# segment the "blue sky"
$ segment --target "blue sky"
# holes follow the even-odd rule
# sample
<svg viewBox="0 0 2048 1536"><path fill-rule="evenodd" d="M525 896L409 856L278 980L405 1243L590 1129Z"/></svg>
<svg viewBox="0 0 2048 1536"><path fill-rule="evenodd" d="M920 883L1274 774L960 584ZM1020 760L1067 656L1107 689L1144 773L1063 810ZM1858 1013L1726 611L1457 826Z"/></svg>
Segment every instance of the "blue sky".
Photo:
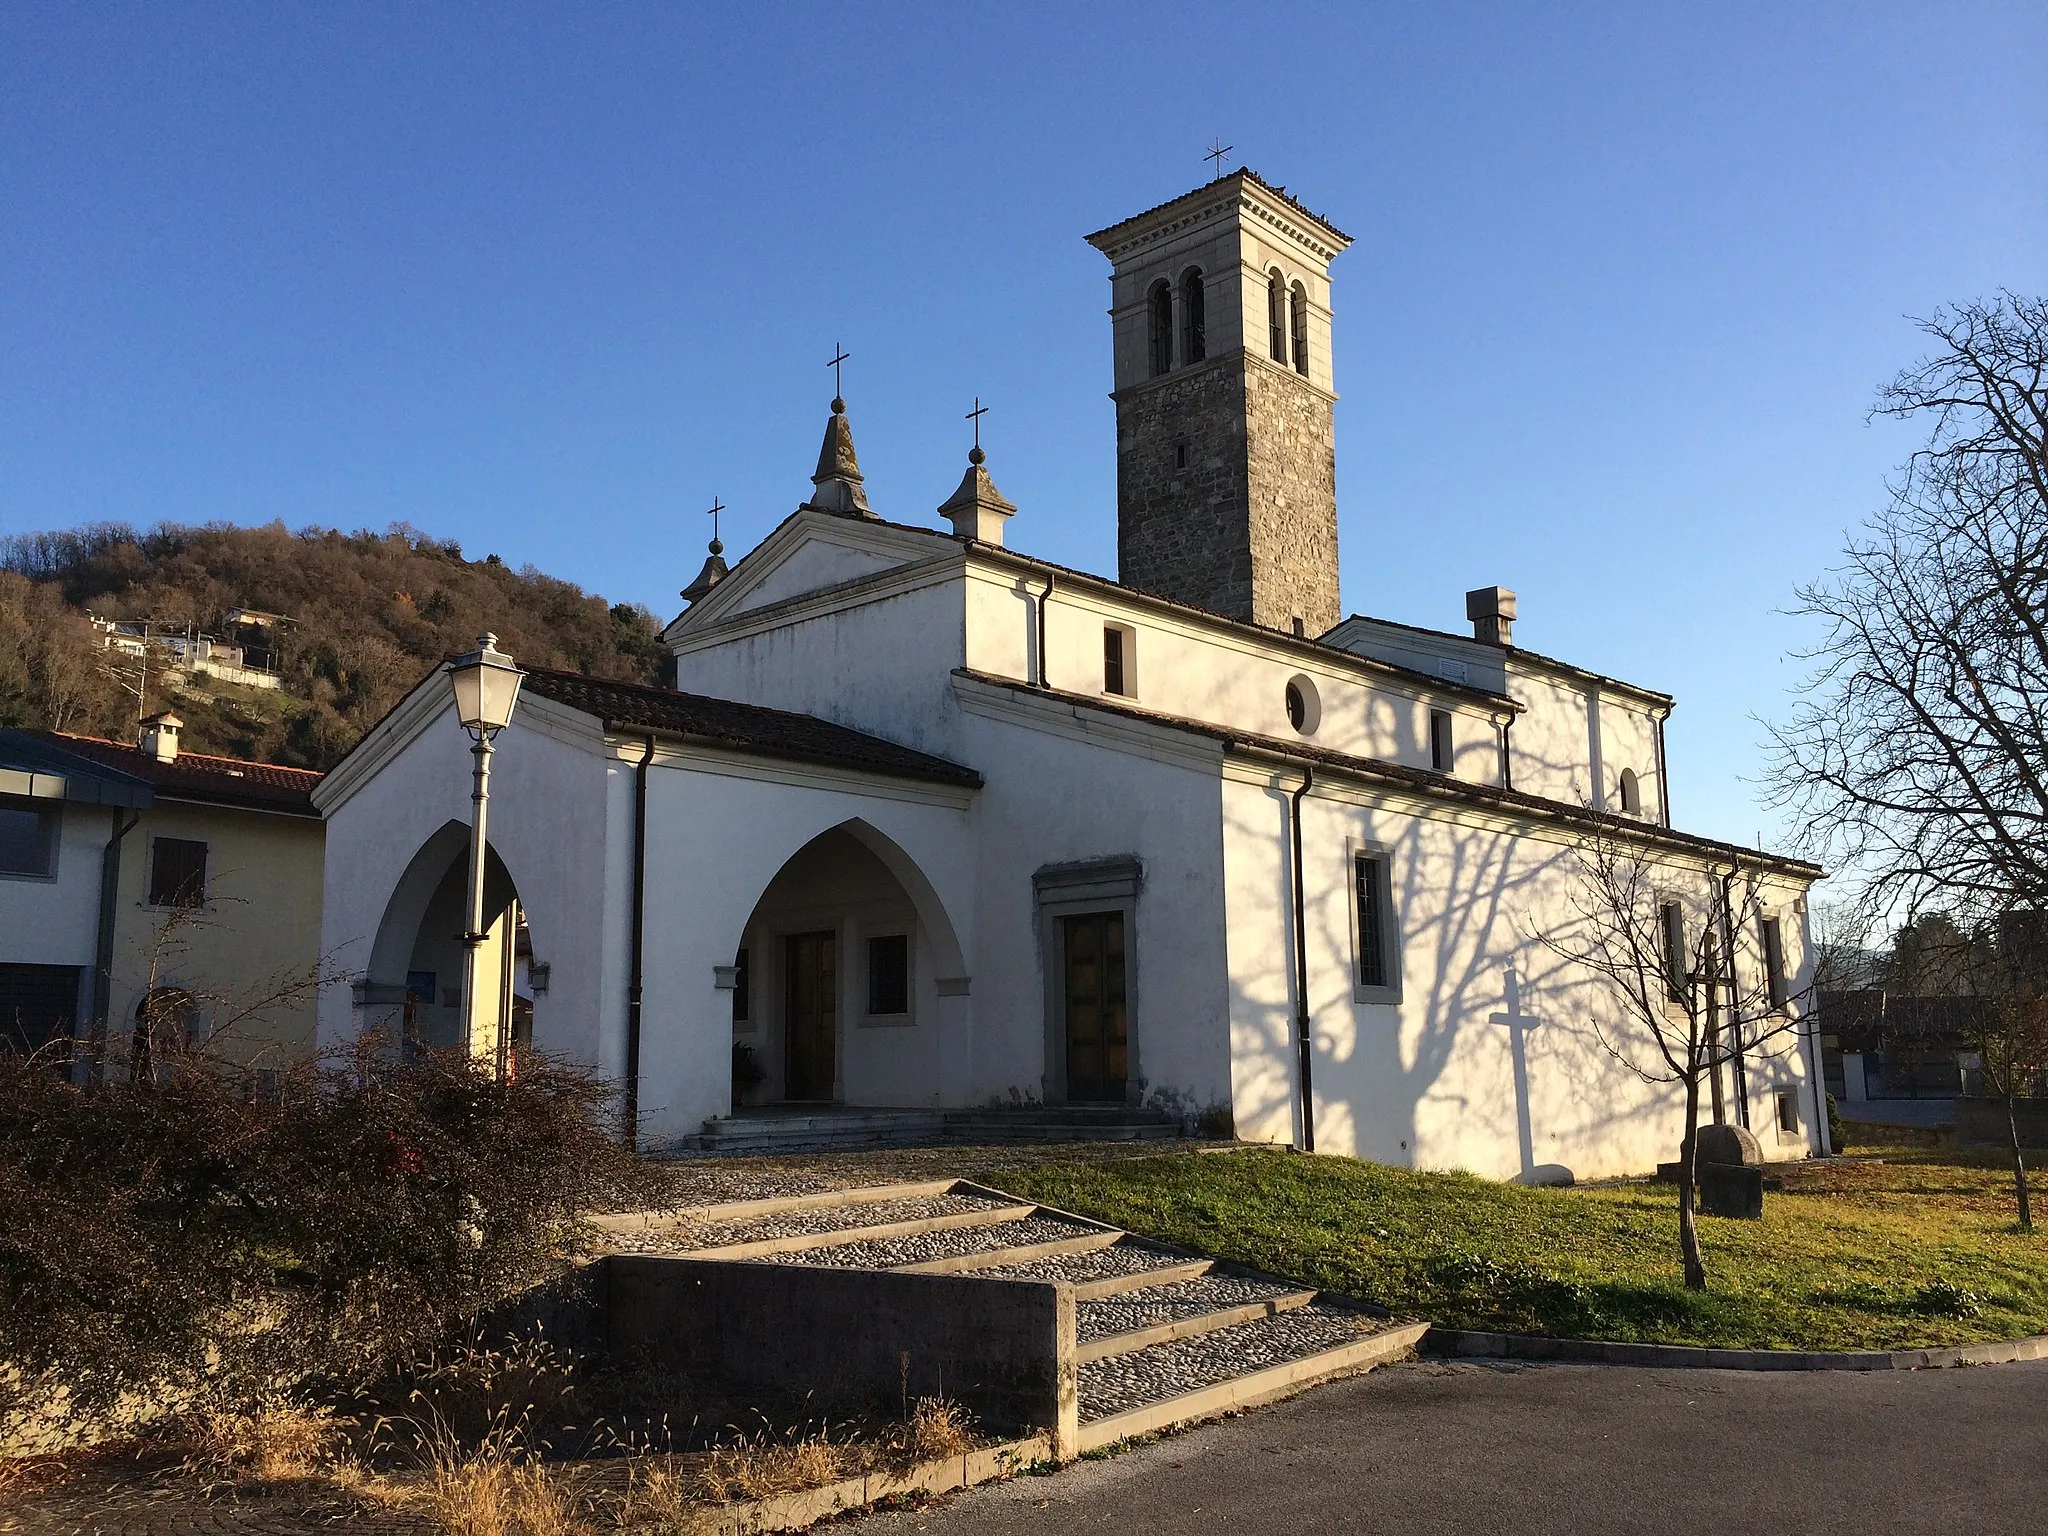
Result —
<svg viewBox="0 0 2048 1536"><path fill-rule="evenodd" d="M1520 591L1524 644L1679 695L1670 741L1680 824L1744 841L1776 832L1747 780L1761 765L1759 716L1783 710L1802 631L1779 613L1881 494L1911 435L1865 417L1875 387L1921 350L1906 317L1998 288L2048 288L2048 8L2037 4L1653 5L1071 6L0 6L0 533L106 519L415 525L670 615L702 557L712 496L728 503L727 544L744 551L806 494L831 386L825 359L843 342L852 422L877 511L922 522L957 483L975 394L1017 548L1113 574L1114 486L1105 264L1080 236L1200 182L1211 135L1357 238L1334 268L1343 593L1348 610L1458 629L1466 588L1499 582Z"/></svg>

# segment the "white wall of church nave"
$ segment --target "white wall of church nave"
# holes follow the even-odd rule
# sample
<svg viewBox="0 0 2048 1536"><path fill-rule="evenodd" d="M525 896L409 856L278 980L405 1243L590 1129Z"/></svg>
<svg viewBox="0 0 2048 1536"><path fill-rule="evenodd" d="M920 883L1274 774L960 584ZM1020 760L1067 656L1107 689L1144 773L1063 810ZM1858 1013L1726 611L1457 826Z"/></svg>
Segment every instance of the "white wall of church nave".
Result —
<svg viewBox="0 0 2048 1536"><path fill-rule="evenodd" d="M1591 1020L1635 1030L1621 1001L1544 949L1530 935L1571 921L1573 855L1566 844L1310 794L1304 810L1304 860L1318 1149L1394 1163L1512 1177L1531 1165L1562 1164L1582 1178L1643 1171L1675 1154L1683 1103L1675 1089L1645 1085L1600 1045ZM1292 1019L1294 988L1285 795L1299 777L1286 776L1275 786L1226 779L1224 787L1225 877L1228 890L1234 1098L1239 1135L1248 1139L1291 1141L1298 1135ZM1388 860L1400 1001L1357 1001L1353 856L1363 848ZM1769 1157L1804 1156L1809 1143L1778 1141L1769 1090L1781 1084L1798 1087L1801 1131L1813 1135L1814 1111L1805 1058L1796 1039L1782 1037L1750 1065L1752 1118ZM1804 922L1790 888L1777 891L1795 992L1808 977ZM1516 970L1520 1026L1508 1026L1507 966ZM1674 886L1706 897L1703 874L1673 872ZM1518 1085L1514 1034L1521 1033L1526 1092ZM1753 936L1744 934L1740 965L1756 965Z"/></svg>
<svg viewBox="0 0 2048 1536"><path fill-rule="evenodd" d="M1520 791L1571 804L1590 804L1601 810L1618 811L1620 774L1627 769L1637 776L1642 817L1659 822L1665 788L1657 759L1655 718L1644 703L1590 681L1563 678L1510 663L1509 695L1524 706L1510 733L1514 787Z"/></svg>
<svg viewBox="0 0 2048 1536"><path fill-rule="evenodd" d="M517 721L500 734L492 761L489 836L526 906L536 961L551 965L549 990L535 998L535 1039L543 1047L615 1074L620 1064L606 1053L607 1023L623 1009L623 983L612 974L617 924L610 914L619 872L607 866L607 764L594 750ZM393 893L421 847L450 821L467 828L473 757L451 703L327 818L322 931L322 954L352 977L363 975ZM319 1036L322 1047L344 1045L364 1022L384 1018L389 1008L356 1009L347 986L335 986L321 996ZM374 979L403 984L403 973Z"/></svg>
<svg viewBox="0 0 2048 1536"><path fill-rule="evenodd" d="M732 993L716 986L715 968L731 965L756 904L789 859L820 834L858 818L915 870L905 884L929 883L918 906L921 977L915 1026L875 1031L841 1027L843 1091L847 1101L897 1105L970 1102L970 1010L982 989L977 976L970 996L939 997L931 984L940 974L973 974L976 847L969 810L955 802L862 793L857 787L833 787L822 773L812 785L757 774L741 762L726 771L662 767L657 758L648 793L641 1081L642 1132L651 1145L696 1133L706 1118L731 1112ZM754 960L757 974L773 957Z"/></svg>
<svg viewBox="0 0 2048 1536"><path fill-rule="evenodd" d="M1453 713L1454 776L1469 782L1493 784L1499 780L1498 735L1487 708L1456 695L1417 696L1363 680L1348 667L1319 665L1314 657L1235 632L1219 636L1093 589L1055 586L1046 614L1047 682L1056 690L1101 696L1110 702L1368 758L1425 768L1431 765L1429 719L1433 707ZM975 671L1033 681L1037 600L1044 578L979 565L967 585L966 664ZM1114 623L1128 630L1125 652L1126 694L1120 697L1105 692L1104 628ZM1287 687L1298 676L1312 684L1313 730L1297 732L1288 716Z"/></svg>
<svg viewBox="0 0 2048 1536"><path fill-rule="evenodd" d="M1227 1103L1230 1087L1225 998L1220 806L1215 766L1171 763L968 713L961 718L966 755L987 777L974 812L982 853L975 922L979 936L974 980L977 1098L1042 1095L1047 1064L1047 973L1032 874L1045 866L1135 854L1143 869L1143 887L1135 904L1128 1006L1134 1067L1147 1099L1190 1111Z"/></svg>
<svg viewBox="0 0 2048 1536"><path fill-rule="evenodd" d="M959 582L948 581L806 619L677 657L677 687L684 691L812 714L941 756L955 756L951 731L950 674L962 658Z"/></svg>

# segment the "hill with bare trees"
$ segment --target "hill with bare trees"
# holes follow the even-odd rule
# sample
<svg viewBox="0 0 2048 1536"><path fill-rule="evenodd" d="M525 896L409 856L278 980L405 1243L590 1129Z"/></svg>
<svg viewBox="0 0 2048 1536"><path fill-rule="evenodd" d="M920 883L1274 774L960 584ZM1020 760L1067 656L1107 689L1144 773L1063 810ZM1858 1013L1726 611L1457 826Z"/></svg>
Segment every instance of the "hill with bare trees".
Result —
<svg viewBox="0 0 2048 1536"><path fill-rule="evenodd" d="M483 630L523 662L643 683L656 679L662 658L656 615L637 605L614 604L528 566L514 570L494 554L472 561L455 545L400 524L381 534L314 528L291 531L277 522L261 527L104 524L0 539L0 725L50 728L131 740L138 716L171 706L184 718L187 749L323 769L332 765L438 661L471 648ZM232 616L253 611L279 618L266 627L263 666L276 674L276 688L255 688L179 666L173 648L151 639L138 651L131 634L146 621L150 635L220 634L232 627ZM123 621L128 649L113 647L93 619Z"/></svg>

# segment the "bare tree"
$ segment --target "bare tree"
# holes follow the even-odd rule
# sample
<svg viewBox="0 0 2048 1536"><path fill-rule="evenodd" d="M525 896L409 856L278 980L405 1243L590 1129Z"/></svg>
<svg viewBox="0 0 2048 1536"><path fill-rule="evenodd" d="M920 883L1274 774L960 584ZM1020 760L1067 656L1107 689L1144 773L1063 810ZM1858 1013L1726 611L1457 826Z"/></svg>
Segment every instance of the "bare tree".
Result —
<svg viewBox="0 0 2048 1536"><path fill-rule="evenodd" d="M1707 1278L1695 1217L1698 1136L1703 1092L1711 1099L1715 1124L1724 1120L1723 1069L1742 1073L1747 1055L1800 1028L1802 995L1793 995L1777 941L1766 936L1767 911L1760 869L1746 868L1732 858L1718 865L1656 860L1627 823L1603 815L1579 842L1570 923L1533 933L1535 941L1559 959L1593 975L1601 998L1588 1013L1599 1042L1619 1063L1649 1085L1680 1085L1685 1097L1678 1184L1680 1250L1688 1289L1705 1289Z"/></svg>
<svg viewBox="0 0 2048 1536"><path fill-rule="evenodd" d="M1972 1000L1970 1035L1978 1051L1985 1095L2003 1101L2019 1227L2028 1233L2033 1230L2029 1178L2018 1126L2017 1101L2034 1097L2048 1074L2048 948L2042 915L2035 913L2005 913L1996 925L1978 932L1957 969Z"/></svg>
<svg viewBox="0 0 2048 1536"><path fill-rule="evenodd" d="M1775 796L1805 831L1809 848L1843 873L1868 912L1881 915L1943 910L1968 931L2003 911L2048 907L2048 300L2007 293L1939 313L1921 325L1937 350L1882 391L1875 414L1930 421L1929 439L1892 481L1890 505L1851 540L1843 567L1799 591L1799 613L1826 622L1827 636L1805 657L1815 664L1804 699L1775 732Z"/></svg>

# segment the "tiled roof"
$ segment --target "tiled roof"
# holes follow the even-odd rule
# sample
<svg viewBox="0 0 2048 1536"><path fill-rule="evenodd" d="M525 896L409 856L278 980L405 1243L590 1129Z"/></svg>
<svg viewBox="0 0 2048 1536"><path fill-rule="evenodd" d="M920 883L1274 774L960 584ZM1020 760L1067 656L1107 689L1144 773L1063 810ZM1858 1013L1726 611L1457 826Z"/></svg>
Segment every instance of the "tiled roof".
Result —
<svg viewBox="0 0 2048 1536"><path fill-rule="evenodd" d="M1756 860L1817 878L1824 873L1820 866L1793 857L1731 844L1649 822L1640 822L1592 812L1582 806L1490 785L1474 783L1416 767L1344 753L1118 703L1094 696L1033 687L1016 679L962 668L955 675L1029 695L1053 698L1066 705L1084 707L1214 740L1226 750L1246 749L1331 768L1356 776L1405 786L1425 794L1498 809L1512 810L1588 828L1605 827L1650 841L1717 856Z"/></svg>
<svg viewBox="0 0 2048 1536"><path fill-rule="evenodd" d="M310 793L324 776L319 772L185 752L167 764L131 745L95 738L48 731L32 731L27 734L67 753L149 783L162 798L254 807L314 816Z"/></svg>
<svg viewBox="0 0 2048 1536"><path fill-rule="evenodd" d="M524 689L600 719L608 729L644 731L744 753L976 789L982 777L971 768L812 716L662 688L598 679L573 673L537 668L528 670Z"/></svg>
<svg viewBox="0 0 2048 1536"><path fill-rule="evenodd" d="M1125 226L1151 217L1183 201L1211 193L1223 183L1239 177L1259 187L1304 217L1320 225L1348 244L1352 238L1321 215L1309 209L1287 193L1285 188L1270 183L1246 166L1217 179L1095 232L1085 238L1092 242L1102 238Z"/></svg>

